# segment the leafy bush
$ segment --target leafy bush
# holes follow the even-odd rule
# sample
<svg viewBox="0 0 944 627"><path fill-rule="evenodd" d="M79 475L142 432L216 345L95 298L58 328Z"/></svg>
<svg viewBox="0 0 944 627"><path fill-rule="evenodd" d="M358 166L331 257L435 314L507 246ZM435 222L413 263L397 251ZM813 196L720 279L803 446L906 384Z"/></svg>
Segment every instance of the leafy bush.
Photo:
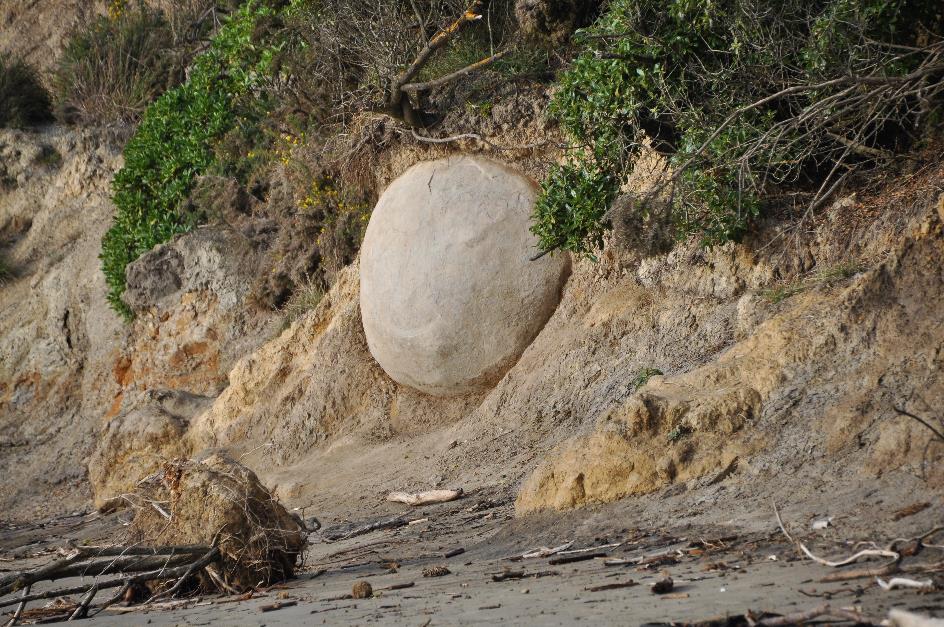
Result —
<svg viewBox="0 0 944 627"><path fill-rule="evenodd" d="M108 299L112 306L127 318L132 314L120 298L125 289L125 267L152 247L196 226L198 216L188 215L181 205L192 189L196 177L214 167L225 172L227 164L218 162L215 151L217 144L234 129L254 126L269 108L270 102L257 88L271 70L272 59L278 49L253 39L258 21L275 14L275 9L259 1L250 1L237 11L214 38L210 49L196 60L186 83L167 92L148 108L135 134L124 148L125 164L113 180L113 198L117 211L114 223L103 239L101 258L109 290Z"/></svg>
<svg viewBox="0 0 944 627"><path fill-rule="evenodd" d="M847 176L887 162L914 143L944 91L944 43L939 35L943 21L941 3L930 0L613 0L594 25L576 36L583 50L561 78L550 111L580 148L545 180L532 225L544 251L560 248L591 255L608 227L607 209L648 142L670 160L671 220L680 236L697 234L708 244L740 238L777 191L789 191L809 209L817 207ZM644 196L635 211L646 212L649 198Z"/></svg>
<svg viewBox="0 0 944 627"><path fill-rule="evenodd" d="M34 70L22 61L0 58L0 127L22 127L44 123L52 120L50 98Z"/></svg>
<svg viewBox="0 0 944 627"><path fill-rule="evenodd" d="M100 17L71 37L58 64L53 80L57 103L62 111L68 112L69 120L79 120L85 123L136 122L149 104L165 91L183 81L185 70L199 41L210 27L199 19L213 3L208 0L186 2L179 0L169 3L169 13L150 7L140 0L133 4L122 0L115 0L110 6L108 15Z"/></svg>

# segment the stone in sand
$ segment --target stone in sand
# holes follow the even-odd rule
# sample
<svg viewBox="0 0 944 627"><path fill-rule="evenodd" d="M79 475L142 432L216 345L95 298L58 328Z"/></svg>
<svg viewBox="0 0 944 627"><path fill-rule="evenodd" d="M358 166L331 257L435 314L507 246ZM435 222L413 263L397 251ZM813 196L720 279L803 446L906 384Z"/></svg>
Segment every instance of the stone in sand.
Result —
<svg viewBox="0 0 944 627"><path fill-rule="evenodd" d="M530 217L537 194L536 185L528 178L493 160L464 156L417 164L393 182L382 195L369 222L361 254L361 312L367 342L373 356L393 380L436 396L451 396L488 390L513 365L553 313L571 266L566 254L547 255L534 262L536 239L529 231Z"/></svg>

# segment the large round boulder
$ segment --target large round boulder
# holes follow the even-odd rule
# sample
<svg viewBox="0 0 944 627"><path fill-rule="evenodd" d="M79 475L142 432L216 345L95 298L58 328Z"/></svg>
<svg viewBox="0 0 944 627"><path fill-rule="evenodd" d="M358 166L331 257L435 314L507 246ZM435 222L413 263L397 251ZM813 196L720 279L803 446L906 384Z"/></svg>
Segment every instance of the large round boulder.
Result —
<svg viewBox="0 0 944 627"><path fill-rule="evenodd" d="M363 325L370 352L388 375L397 382L439 397L484 391L496 383L540 331L556 307L570 267L567 255L547 255L533 262L537 241L529 231L530 217L538 190L532 180L492 160L464 156L417 164L393 182L382 195L370 219L362 247L360 296Z"/></svg>

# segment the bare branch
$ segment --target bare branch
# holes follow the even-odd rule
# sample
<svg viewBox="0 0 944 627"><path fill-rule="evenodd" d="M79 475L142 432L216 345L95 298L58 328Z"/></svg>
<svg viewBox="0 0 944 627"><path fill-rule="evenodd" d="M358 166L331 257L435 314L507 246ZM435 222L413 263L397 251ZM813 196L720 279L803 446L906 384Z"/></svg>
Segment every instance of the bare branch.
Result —
<svg viewBox="0 0 944 627"><path fill-rule="evenodd" d="M507 55L509 51L505 50L451 73L436 79L430 81L419 83L408 83L401 86L401 90L405 92L410 92L427 91L434 88L442 86L480 69L484 68Z"/></svg>

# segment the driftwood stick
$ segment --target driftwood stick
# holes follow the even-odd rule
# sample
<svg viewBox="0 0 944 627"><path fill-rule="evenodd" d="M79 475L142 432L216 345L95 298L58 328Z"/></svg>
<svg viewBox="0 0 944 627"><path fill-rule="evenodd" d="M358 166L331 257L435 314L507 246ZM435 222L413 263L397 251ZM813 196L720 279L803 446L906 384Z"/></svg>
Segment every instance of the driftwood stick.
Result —
<svg viewBox="0 0 944 627"><path fill-rule="evenodd" d="M108 604L116 603L129 587L136 583L141 583L157 579L172 579L180 577L188 573L193 565L189 563L184 565L167 567L162 564L159 568L125 577L102 581L95 584L99 590L123 587L122 591L114 600L110 600ZM88 584L82 586L53 590L41 593L33 594L18 598L0 601L0 608L22 602L54 598L70 594L76 594L88 591Z"/></svg>
<svg viewBox="0 0 944 627"><path fill-rule="evenodd" d="M757 625L763 627L772 627L804 624L808 621L821 616L830 614L830 605L827 604L808 610L760 620Z"/></svg>
<svg viewBox="0 0 944 627"><path fill-rule="evenodd" d="M157 547L137 546L85 546L78 549L85 558L132 555L153 556L164 556L174 554L205 554L211 547L207 545L170 545Z"/></svg>
<svg viewBox="0 0 944 627"><path fill-rule="evenodd" d="M152 549L141 547L84 547L75 551L63 559L52 562L31 571L23 571L11 573L0 579L0 596L22 589L25 585L45 580L53 580L66 577L87 575L96 576L118 572L136 572L154 569L161 566L176 565L185 560L190 561L195 553L204 553L210 548L206 546L184 546L180 547L164 547ZM83 561L98 556L113 558L94 561Z"/></svg>
<svg viewBox="0 0 944 627"><path fill-rule="evenodd" d="M5 627L13 627L19 620L25 608L28 601L27 597L31 586L27 586L23 591L18 605L12 617Z"/></svg>
<svg viewBox="0 0 944 627"><path fill-rule="evenodd" d="M78 606L69 618L68 621L72 621L84 618L87 616L89 607L92 601L99 590L99 586L93 584Z"/></svg>
<svg viewBox="0 0 944 627"><path fill-rule="evenodd" d="M115 603L119 602L126 595L132 584L130 581L125 581L123 586L120 588L119 592L108 599L100 606L97 609L92 615L93 617L100 613Z"/></svg>
<svg viewBox="0 0 944 627"><path fill-rule="evenodd" d="M77 576L86 576L95 577L108 574L150 571L163 567L189 564L193 558L188 554L162 556L127 556L96 560L90 562L62 563L56 568L48 568L44 567L37 570L23 573L15 580L0 589L0 595L17 590L26 585L46 580L52 580Z"/></svg>
<svg viewBox="0 0 944 627"><path fill-rule="evenodd" d="M192 564L188 569L177 581L173 586L166 591L153 596L144 603L149 604L159 599L174 595L180 590L184 583L190 579L197 572L220 558L220 551L218 547L214 547L198 560Z"/></svg>
<svg viewBox="0 0 944 627"><path fill-rule="evenodd" d="M900 560L897 559L878 567L874 568L869 567L832 573L818 580L822 583L849 581L854 579L869 578L877 576L887 576L899 572L900 566Z"/></svg>
<svg viewBox="0 0 944 627"><path fill-rule="evenodd" d="M390 519L369 524L354 530L336 539L339 540L345 540L375 531L400 527L408 524L405 519L405 515L401 515Z"/></svg>
<svg viewBox="0 0 944 627"><path fill-rule="evenodd" d="M880 549L868 549L860 551L845 559L837 561L832 561L821 558L812 553L805 545L794 538L787 531L782 520L779 510L774 502L774 509L778 523L782 532L801 552L814 561L823 565L831 567L839 567L851 564L855 562L860 558L873 556L890 557L896 560L900 560L901 556L898 552L890 550Z"/></svg>

